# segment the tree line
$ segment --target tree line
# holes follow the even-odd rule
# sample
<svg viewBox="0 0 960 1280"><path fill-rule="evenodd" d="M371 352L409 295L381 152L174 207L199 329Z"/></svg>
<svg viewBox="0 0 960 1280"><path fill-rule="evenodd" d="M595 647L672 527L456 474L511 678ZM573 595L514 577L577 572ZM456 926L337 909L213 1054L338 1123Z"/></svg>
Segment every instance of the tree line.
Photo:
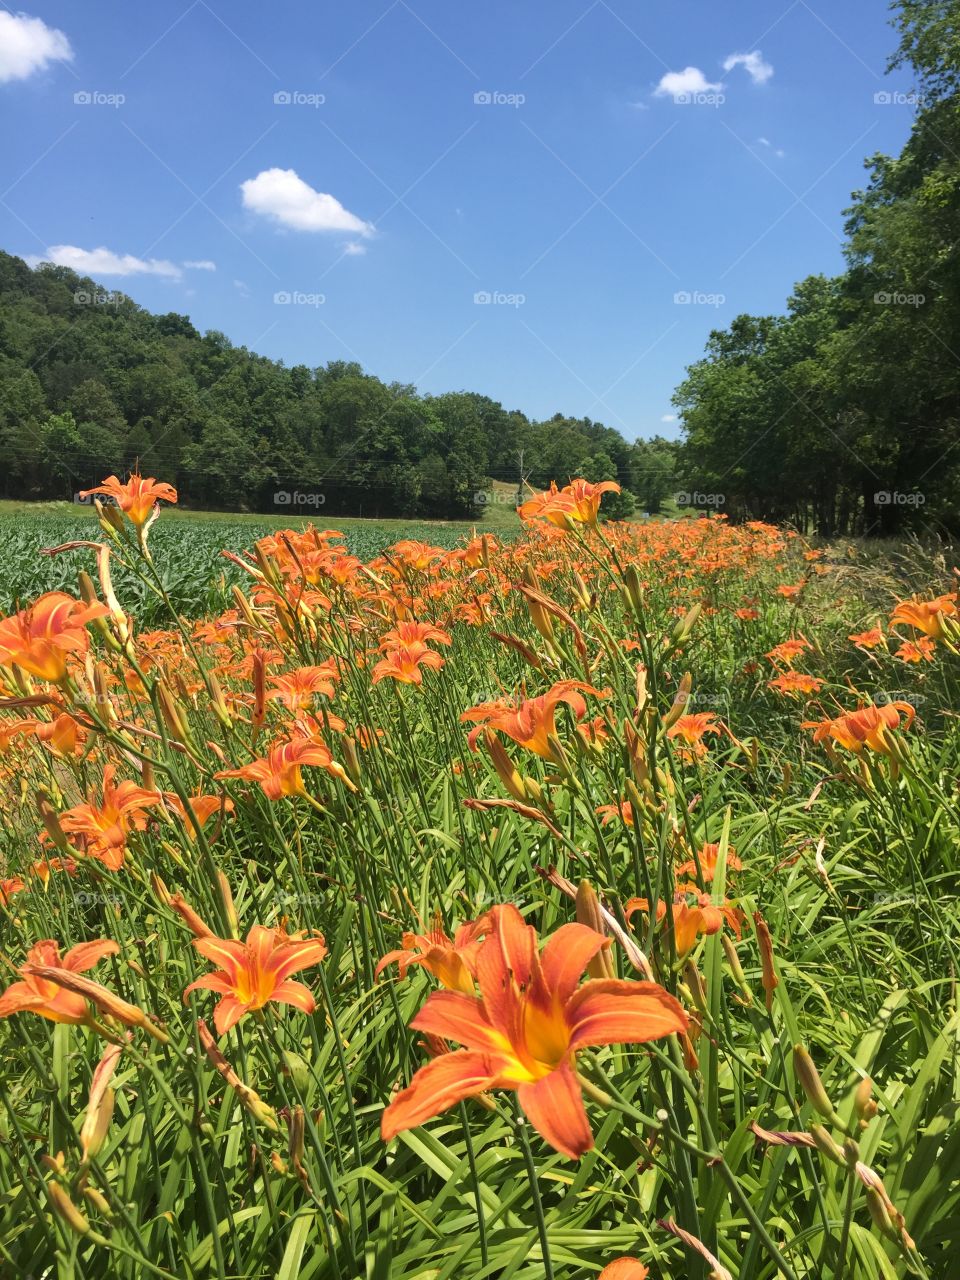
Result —
<svg viewBox="0 0 960 1280"><path fill-rule="evenodd" d="M911 134L900 156L873 155L866 163L871 178L846 213L845 272L836 278L814 275L796 284L783 316L738 315L729 328L711 333L705 357L691 366L673 401L682 413L681 484L698 504L714 505L733 517L788 521L805 530L887 536L908 528L960 530L960 2L956 0L897 0L893 20L901 40L890 68L912 68L917 83L914 94L878 93L877 110L916 108Z"/></svg>
<svg viewBox="0 0 960 1280"><path fill-rule="evenodd" d="M471 517L505 492L491 489L492 479L519 484L521 473L534 488L583 476L593 481L617 479L625 493L612 501L610 515L631 515L637 502L654 511L673 488L673 446L665 441L631 443L603 423L559 414L540 422L473 391L421 396L413 385L383 382L353 362L333 361L321 367L288 366L233 345L220 331L200 333L185 315L154 315L125 296L63 267L43 264L33 269L17 257L0 252L0 496L21 499L65 499L110 474L139 469L177 485L182 504L220 509L266 511L321 503L324 514L423 517Z"/></svg>

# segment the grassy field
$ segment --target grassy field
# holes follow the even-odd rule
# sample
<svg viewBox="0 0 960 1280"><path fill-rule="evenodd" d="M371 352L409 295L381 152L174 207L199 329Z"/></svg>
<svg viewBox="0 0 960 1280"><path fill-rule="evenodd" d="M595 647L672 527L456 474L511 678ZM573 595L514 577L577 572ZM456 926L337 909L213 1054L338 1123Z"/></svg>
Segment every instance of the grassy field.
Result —
<svg viewBox="0 0 960 1280"><path fill-rule="evenodd" d="M145 541L129 518L115 531L74 510L0 511L0 559L6 596L34 606L0 620L0 926L0 1274L13 1277L370 1280L773 1280L956 1280L960 1243L960 1020L957 1009L960 729L960 628L952 552L811 545L788 531L711 519L598 525L590 487L565 494L528 524L483 537L454 526L343 525L346 541L269 521L163 513ZM98 543L48 560L38 547L77 537ZM89 574L80 603L40 595L54 586L76 594L78 568ZM245 567L217 556L258 541Z"/></svg>

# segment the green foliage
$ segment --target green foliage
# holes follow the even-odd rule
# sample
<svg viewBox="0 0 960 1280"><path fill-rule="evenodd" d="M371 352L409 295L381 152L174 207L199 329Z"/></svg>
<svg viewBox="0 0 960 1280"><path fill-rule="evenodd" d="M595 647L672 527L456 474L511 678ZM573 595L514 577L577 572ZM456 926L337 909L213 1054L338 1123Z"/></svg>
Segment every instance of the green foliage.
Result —
<svg viewBox="0 0 960 1280"><path fill-rule="evenodd" d="M783 317L738 316L727 330L711 333L705 358L691 366L675 397L686 433L681 466L683 488L721 495L727 515L782 520L829 535L839 531L888 537L903 529L960 528L960 273L956 247L960 232L960 5L956 0L903 0L894 7L902 42L892 65L912 65L918 79L918 111L910 138L898 159L877 154L868 161L870 185L856 194L846 221L848 270L839 278L811 277L797 284Z"/></svg>
<svg viewBox="0 0 960 1280"><path fill-rule="evenodd" d="M385 384L353 362L335 361L321 368L288 367L232 345L222 333L200 334L184 315L152 315L121 294L111 292L65 268L43 265L32 272L22 260L0 252L0 498L57 499L134 468L174 484L187 505L244 511L275 511L275 491L322 493L326 514L383 517L469 518L477 513L476 494L487 489L491 480L518 482L521 468L533 486L576 478L587 460L600 454L624 487L631 481L632 447L614 430L588 419L553 418L538 424L480 394L462 391L421 397L413 386Z"/></svg>

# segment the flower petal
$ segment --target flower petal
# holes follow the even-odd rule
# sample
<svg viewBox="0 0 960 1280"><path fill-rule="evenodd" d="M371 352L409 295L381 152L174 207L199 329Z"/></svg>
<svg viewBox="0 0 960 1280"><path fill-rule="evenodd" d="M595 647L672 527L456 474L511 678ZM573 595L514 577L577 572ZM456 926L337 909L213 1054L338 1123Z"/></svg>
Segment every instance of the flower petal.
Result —
<svg viewBox="0 0 960 1280"><path fill-rule="evenodd" d="M111 940L101 940L78 944L64 955L61 966L74 972L83 972L93 967L105 956L119 953L120 949L119 945Z"/></svg>
<svg viewBox="0 0 960 1280"><path fill-rule="evenodd" d="M577 1159L593 1146L593 1136L584 1106L579 1084L569 1062L564 1062L561 1066L533 1084L522 1085L518 1090L518 1100L529 1120L545 1140L558 1151L572 1159Z"/></svg>
<svg viewBox="0 0 960 1280"><path fill-rule="evenodd" d="M462 1100L485 1091L495 1085L501 1064L496 1058L484 1053L468 1050L462 1050L436 1057L419 1069L408 1086L395 1097L384 1111L381 1122L381 1137L387 1142L402 1131L416 1127L428 1119L441 1113Z"/></svg>
<svg viewBox="0 0 960 1280"><path fill-rule="evenodd" d="M411 1028L462 1044L470 1050L500 1053L508 1049L508 1043L487 1018L483 1003L476 998L458 992L443 990L432 993L410 1024Z"/></svg>
<svg viewBox="0 0 960 1280"><path fill-rule="evenodd" d="M541 959L544 980L548 989L563 1003L571 997L587 964L607 943L606 938L595 930L586 925L570 923L561 927L553 933L544 947Z"/></svg>
<svg viewBox="0 0 960 1280"><path fill-rule="evenodd" d="M601 979L586 982L567 1003L566 1013L571 1029L570 1048L574 1050L589 1046L651 1041L686 1029L689 1020L680 1003L657 983Z"/></svg>
<svg viewBox="0 0 960 1280"><path fill-rule="evenodd" d="M271 1000L292 1005L307 1014L311 1014L317 1005L315 999L308 987L301 983L289 980L278 985L271 996Z"/></svg>

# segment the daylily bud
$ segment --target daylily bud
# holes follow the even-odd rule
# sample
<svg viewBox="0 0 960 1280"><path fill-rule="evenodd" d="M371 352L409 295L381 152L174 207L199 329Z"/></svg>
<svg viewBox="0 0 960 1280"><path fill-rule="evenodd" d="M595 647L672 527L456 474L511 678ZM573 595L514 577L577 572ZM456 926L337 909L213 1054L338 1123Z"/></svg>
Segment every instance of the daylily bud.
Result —
<svg viewBox="0 0 960 1280"><path fill-rule="evenodd" d="M724 931L721 935L721 941L732 975L740 990L741 997L746 1005L752 1004L752 995L747 986L746 981L733 940Z"/></svg>
<svg viewBox="0 0 960 1280"><path fill-rule="evenodd" d="M484 741L497 774L507 790L517 800L524 803L529 797L525 780L513 762L499 738L494 732L488 730L484 736Z"/></svg>
<svg viewBox="0 0 960 1280"><path fill-rule="evenodd" d="M606 932L598 898L589 881L583 879L578 887L575 902L577 921L603 936ZM587 963L587 971L590 977L596 979L611 979L616 977L610 947L606 945Z"/></svg>
<svg viewBox="0 0 960 1280"><path fill-rule="evenodd" d="M159 678L156 683L156 692L162 717L168 730L177 741L184 742L189 741L189 731L185 719L181 714L172 694L163 679Z"/></svg>
<svg viewBox="0 0 960 1280"><path fill-rule="evenodd" d="M164 906L169 906L171 902L171 896L165 883L158 873L154 870L150 874L151 887L155 897Z"/></svg>
<svg viewBox="0 0 960 1280"><path fill-rule="evenodd" d="M636 566L631 563L627 568L624 574L624 582L628 601L632 607L638 618L642 612L643 604L643 587Z"/></svg>
<svg viewBox="0 0 960 1280"><path fill-rule="evenodd" d="M215 674L211 672L207 674L207 681L210 694L211 705L219 721L227 728L232 727L233 721L220 684Z"/></svg>
<svg viewBox="0 0 960 1280"><path fill-rule="evenodd" d="M40 965L28 965L23 972L53 983L82 996L93 1004L102 1015L113 1018L127 1026L140 1028L163 1044L168 1042L168 1036L154 1024L142 1009L127 1002L98 983L85 977L81 974L59 968Z"/></svg>
<svg viewBox="0 0 960 1280"><path fill-rule="evenodd" d="M805 1048L800 1044L793 1046L793 1063L797 1078L808 1100L821 1115L829 1119L834 1116L834 1108L825 1090L812 1058Z"/></svg>
<svg viewBox="0 0 960 1280"><path fill-rule="evenodd" d="M82 1194L100 1215L112 1221L113 1214L108 1202L101 1192L97 1189L88 1185L84 1185L82 1189Z"/></svg>
<svg viewBox="0 0 960 1280"><path fill-rule="evenodd" d="M847 1163L843 1149L839 1146L826 1129L822 1125L814 1124L810 1126L810 1133L822 1154L829 1159L842 1166Z"/></svg>
<svg viewBox="0 0 960 1280"><path fill-rule="evenodd" d="M197 1025L200 1042L211 1064L232 1089L243 1106L254 1118L275 1132L280 1132L274 1109L264 1102L254 1089L243 1082L220 1051L211 1033L202 1019L198 1019Z"/></svg>
<svg viewBox="0 0 960 1280"><path fill-rule="evenodd" d="M885 1235L896 1240L896 1233L883 1196L873 1187L867 1187L865 1194L867 1206L874 1225Z"/></svg>
<svg viewBox="0 0 960 1280"><path fill-rule="evenodd" d="M66 1191L54 1180L47 1182L47 1193L53 1209L72 1231L79 1235L87 1235L90 1230L90 1225L88 1220L72 1201Z"/></svg>
<svg viewBox="0 0 960 1280"><path fill-rule="evenodd" d="M229 882L223 870L217 870L217 877L220 893L229 929L233 938L239 938L239 923Z"/></svg>
<svg viewBox="0 0 960 1280"><path fill-rule="evenodd" d="M688 960L684 967L684 978L693 1003L702 1015L707 1013L707 1007L706 990L697 966L692 960Z"/></svg>
<svg viewBox="0 0 960 1280"><path fill-rule="evenodd" d="M703 609L703 601L697 601L679 622L672 633L668 643L669 648L679 647L688 639Z"/></svg>
<svg viewBox="0 0 960 1280"><path fill-rule="evenodd" d="M305 1114L302 1106L298 1105L291 1108L287 1118L289 1142L289 1154L294 1166L299 1169L302 1165L305 1141Z"/></svg>
<svg viewBox="0 0 960 1280"><path fill-rule="evenodd" d="M856 1167L860 1160L860 1150L858 1145L854 1139L848 1137L844 1140L843 1147L843 1151L846 1163L851 1167Z"/></svg>
<svg viewBox="0 0 960 1280"><path fill-rule="evenodd" d="M687 671L683 676L673 703L669 711L662 719L663 730L668 730L686 713L692 687L692 675Z"/></svg>
<svg viewBox="0 0 960 1280"><path fill-rule="evenodd" d="M360 765L355 740L347 734L340 739L344 762L344 766L348 775L356 786L360 786L361 780Z"/></svg>
<svg viewBox="0 0 960 1280"><path fill-rule="evenodd" d="M70 848L67 838L60 824L58 814L44 791L38 791L36 797L37 808L45 828L53 843L59 850L64 851Z"/></svg>
<svg viewBox="0 0 960 1280"><path fill-rule="evenodd" d="M113 1113L114 1101L114 1091L108 1086L122 1051L122 1045L109 1045L94 1072L91 1084L86 1115L80 1133L82 1159L85 1164L99 1152L105 1139Z"/></svg>
<svg viewBox="0 0 960 1280"><path fill-rule="evenodd" d="M199 938L216 936L213 930L209 928L198 914L184 899L181 894L177 893L169 896L167 905L180 916L194 935Z"/></svg>
<svg viewBox="0 0 960 1280"><path fill-rule="evenodd" d="M854 1098L854 1109L858 1119L862 1120L866 1117L867 1109L873 1107L869 1118L876 1114L876 1104L872 1102L872 1093L873 1083L869 1077L864 1077L860 1082L856 1090Z"/></svg>
<svg viewBox="0 0 960 1280"><path fill-rule="evenodd" d="M773 997L773 992L779 984L779 979L775 971L772 941L769 929L763 918L759 913L754 913L754 921L761 960L761 984L765 993L765 1001L768 1012L772 1011Z"/></svg>

